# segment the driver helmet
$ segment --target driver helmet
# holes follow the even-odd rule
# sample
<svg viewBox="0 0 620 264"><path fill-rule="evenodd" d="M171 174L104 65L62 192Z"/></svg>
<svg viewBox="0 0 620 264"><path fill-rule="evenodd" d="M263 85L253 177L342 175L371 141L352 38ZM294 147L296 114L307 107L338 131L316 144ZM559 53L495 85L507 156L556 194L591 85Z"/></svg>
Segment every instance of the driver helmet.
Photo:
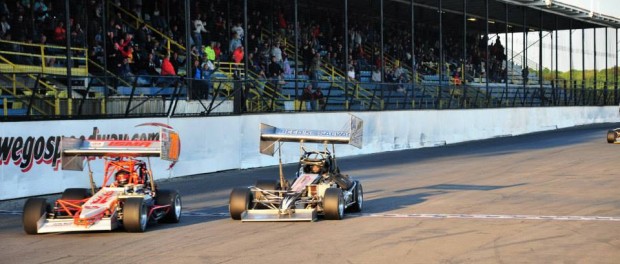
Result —
<svg viewBox="0 0 620 264"><path fill-rule="evenodd" d="M322 166L318 164L313 164L310 169L312 173L318 174L322 172L322 168L321 168Z"/></svg>
<svg viewBox="0 0 620 264"><path fill-rule="evenodd" d="M118 186L122 186L126 185L129 181L129 176L130 178L129 172L125 170L120 170L116 173L115 178L116 182Z"/></svg>

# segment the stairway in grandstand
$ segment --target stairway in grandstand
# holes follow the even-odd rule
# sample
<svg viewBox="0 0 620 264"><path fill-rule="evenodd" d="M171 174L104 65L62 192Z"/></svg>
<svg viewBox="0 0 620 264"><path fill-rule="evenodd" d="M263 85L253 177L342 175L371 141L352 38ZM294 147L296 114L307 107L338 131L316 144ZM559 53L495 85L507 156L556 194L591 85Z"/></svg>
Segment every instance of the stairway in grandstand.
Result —
<svg viewBox="0 0 620 264"><path fill-rule="evenodd" d="M0 40L0 45L4 46L0 51L0 90L2 107L0 108L3 115L26 115L29 108L31 114L42 115L48 115L57 112L61 103L58 99L67 98L66 81L67 69L66 64L68 60L65 54L67 48L53 45L46 45ZM80 77L86 78L88 71L86 63L86 49L71 48L73 56L71 60L76 64L71 69L72 76L79 78L72 83L76 86L80 85ZM25 52L31 50L36 50L36 52ZM82 79L81 86L85 83Z"/></svg>
<svg viewBox="0 0 620 264"><path fill-rule="evenodd" d="M276 111L283 110L283 105L274 103L278 100L291 100L290 95L286 95L280 92L278 87L275 87L272 83L260 79L257 74L250 71L247 77L250 83L257 84L261 84L262 90L257 89L257 85L253 85L249 90L250 96L247 96L246 103L247 110L253 112ZM212 75L212 79L214 88L210 94L215 97L222 97L230 99L234 98L234 86L235 72L239 72L240 80L245 78L244 64L236 64L228 62L218 62L216 72ZM152 25L119 6L115 5L110 1L106 1L109 7L115 9L124 14L123 23L137 30L137 25L146 25L149 29L166 43L166 49L169 50L173 47L181 51L181 54L185 54L185 47L158 30ZM275 98L262 95L264 94L269 94L276 97ZM181 74L185 72L180 70Z"/></svg>
<svg viewBox="0 0 620 264"><path fill-rule="evenodd" d="M320 77L317 83L323 92L328 98L326 104L326 110L335 109L375 110L381 109L383 99L379 97L376 91L356 80L349 80L345 84L345 79L346 73L323 58L321 61ZM294 46L286 37L282 37L284 45L284 50L287 54L291 54L289 57L292 69L298 72L298 87L299 91L303 90L307 82L311 82L308 75L301 73L301 65L295 65ZM294 74L286 77L288 85L283 88L283 93L294 95L295 89ZM263 32L267 35L271 35L270 31L264 29ZM298 53L298 62L303 60Z"/></svg>

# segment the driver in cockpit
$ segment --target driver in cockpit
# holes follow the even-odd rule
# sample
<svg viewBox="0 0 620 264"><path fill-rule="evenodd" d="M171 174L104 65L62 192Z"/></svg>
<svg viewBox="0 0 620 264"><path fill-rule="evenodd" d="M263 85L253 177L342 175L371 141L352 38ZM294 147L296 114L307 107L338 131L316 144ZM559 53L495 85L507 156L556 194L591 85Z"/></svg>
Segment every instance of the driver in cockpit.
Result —
<svg viewBox="0 0 620 264"><path fill-rule="evenodd" d="M315 164L311 166L310 171L315 174L320 174L322 172L321 168L322 167L317 164Z"/></svg>
<svg viewBox="0 0 620 264"><path fill-rule="evenodd" d="M118 170L120 171L116 172L114 185L118 187L122 187L129 183L129 181L130 175L128 171L124 170Z"/></svg>
<svg viewBox="0 0 620 264"><path fill-rule="evenodd" d="M322 164L318 164L314 163L316 164L308 164L304 166L304 170L302 170L306 173L317 174L322 174L326 172L321 165Z"/></svg>

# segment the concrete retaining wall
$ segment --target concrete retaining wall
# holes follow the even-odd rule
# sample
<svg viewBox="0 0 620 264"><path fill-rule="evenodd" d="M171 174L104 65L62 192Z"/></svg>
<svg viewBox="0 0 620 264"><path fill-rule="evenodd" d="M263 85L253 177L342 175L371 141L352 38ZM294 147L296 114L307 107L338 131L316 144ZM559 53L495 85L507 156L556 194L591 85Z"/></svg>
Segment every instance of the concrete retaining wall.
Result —
<svg viewBox="0 0 620 264"><path fill-rule="evenodd" d="M168 170L168 163L152 158L153 169L156 179L175 177L233 169L277 165L277 158L259 154L259 123L265 123L278 127L335 130L345 130L349 115L345 113L297 113L293 114L278 114L164 119L166 118L94 120L17 122L3 123L0 127L0 200L62 192L67 187L88 187L88 172L61 171L58 157L58 140L60 136L109 137L147 137L158 130L152 127L134 127L139 124L149 122L167 123L179 132L181 139L181 159L172 169ZM364 120L364 146L361 150L348 145L337 147L338 157L434 146L504 136L508 136L596 123L620 122L617 106L604 107L561 107L460 110L441 110L362 112L352 113ZM297 162L299 155L299 145L290 142L283 147L284 163ZM102 182L103 161L95 159L92 163L96 182Z"/></svg>

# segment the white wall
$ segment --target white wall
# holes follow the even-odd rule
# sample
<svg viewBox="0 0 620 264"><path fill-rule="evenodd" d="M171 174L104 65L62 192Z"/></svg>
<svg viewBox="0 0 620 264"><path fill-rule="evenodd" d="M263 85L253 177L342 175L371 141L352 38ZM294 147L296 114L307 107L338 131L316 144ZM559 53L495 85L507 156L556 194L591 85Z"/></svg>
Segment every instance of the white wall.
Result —
<svg viewBox="0 0 620 264"><path fill-rule="evenodd" d="M166 119L162 118L98 120L16 122L1 123L0 132L0 200L60 192L69 187L88 187L87 172L63 171L52 166L53 158L33 160L30 168L20 168L20 164L27 164L27 158L33 151L44 156L50 156L56 151L54 137L61 136L88 136L93 134L93 127L97 127L100 134L127 134L131 137L136 134L157 132L154 127L134 127L139 124L147 122L168 123L180 133L182 147L180 160L172 170L167 170L168 163L155 159L151 159L156 179L184 176L230 169L261 167L277 164L277 158L259 154L259 126L261 122L278 127L335 130L345 130L349 117L347 113L301 113L297 114L277 114ZM433 146L502 136L515 135L595 123L620 122L617 106L604 107L560 107L463 110L447 110L364 112L352 113L364 120L364 146L361 150L351 146L337 146L337 156L345 156ZM289 142L283 149L283 159L284 163L297 162L299 155L299 145ZM96 182L101 182L103 161L95 160L91 162L94 167ZM23 144L9 144L19 138L25 143L29 137L40 138L39 144L33 144L36 140Z"/></svg>

